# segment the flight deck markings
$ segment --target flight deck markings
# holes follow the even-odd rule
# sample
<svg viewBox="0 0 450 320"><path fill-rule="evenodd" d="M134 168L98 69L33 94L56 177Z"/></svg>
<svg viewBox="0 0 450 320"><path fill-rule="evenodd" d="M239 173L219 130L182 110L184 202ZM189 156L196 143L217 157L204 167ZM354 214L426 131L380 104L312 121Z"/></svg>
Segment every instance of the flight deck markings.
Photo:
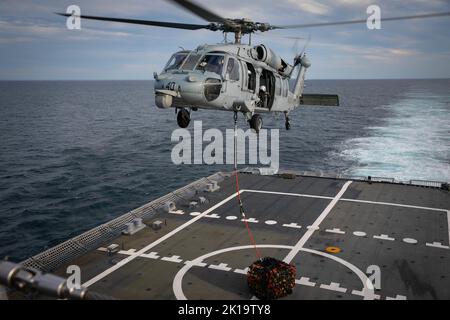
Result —
<svg viewBox="0 0 450 320"><path fill-rule="evenodd" d="M347 289L345 288L340 287L340 285L339 283L331 282L330 285L321 284L320 287L320 288L328 290L335 291L343 293L347 292Z"/></svg>
<svg viewBox="0 0 450 320"><path fill-rule="evenodd" d="M216 218L216 219L220 218L220 216L214 213L213 214L207 215L204 216L207 218Z"/></svg>
<svg viewBox="0 0 450 320"><path fill-rule="evenodd" d="M281 226L285 227L294 228L300 229L302 227L296 223L291 223L289 224L284 224Z"/></svg>
<svg viewBox="0 0 450 320"><path fill-rule="evenodd" d="M249 268L247 267L243 269L238 269L238 268L234 270L235 273L242 274L246 275L248 272Z"/></svg>
<svg viewBox="0 0 450 320"><path fill-rule="evenodd" d="M320 251L304 248L299 248L299 251L306 252L329 258L343 265L355 273L361 281L363 286L361 291L352 290L365 299L376 299L380 297L374 294L373 290L373 286L365 274L365 273L352 264L338 257L333 256ZM189 270L192 267L193 263L190 263L181 268L175 276L173 282L172 286L176 299L181 300L187 300L182 287L183 277ZM241 246L226 248L207 253L193 260L194 263L202 262L203 261L214 256L232 251L248 249L253 249L253 246L246 245L248 246ZM324 289L333 290L339 292L346 292L347 288L343 288L337 283L332 283L328 285L323 285ZM291 250L295 248L291 246L279 245L257 245L258 248L275 248ZM309 281L309 278L302 277L298 280L296 279L294 283L307 286L315 286L316 284ZM235 269L234 272L241 274L246 274L245 269ZM226 264L215 265L215 267L220 266L225 268L225 271L229 271Z"/></svg>
<svg viewBox="0 0 450 320"><path fill-rule="evenodd" d="M326 229L325 231L329 233L344 234L345 234L345 231L343 231L338 228L334 228L332 229Z"/></svg>
<svg viewBox="0 0 450 320"><path fill-rule="evenodd" d="M183 261L184 260L178 259L181 257L177 255L174 255L170 257L165 257L161 258L161 260L170 262L179 263Z"/></svg>
<svg viewBox="0 0 450 320"><path fill-rule="evenodd" d="M449 249L449 246L442 245L442 243L438 242L434 242L432 243L426 243L426 246L430 247L434 247L444 249Z"/></svg>
<svg viewBox="0 0 450 320"><path fill-rule="evenodd" d="M222 205L227 202L236 197L237 193L234 193L228 197L205 211L199 215L186 222L180 226L143 248L136 252L132 255L120 261L116 264L105 270L92 278L83 284L84 287L88 287L102 279L137 258L142 254L154 247L165 241L182 230L194 223L206 215L215 210Z"/></svg>
<svg viewBox="0 0 450 320"><path fill-rule="evenodd" d="M448 217L449 231L449 240L450 238L450 210L439 208L428 207L422 206L417 206L397 203L381 202L367 200L355 199L344 198L340 198L339 201L363 203L381 205L403 207L408 208L425 210L434 211L446 212ZM259 193L263 193L270 194L291 196L298 197L314 198L331 200L335 197L324 196L305 194L288 193L282 192L278 192L262 190L242 189L241 192Z"/></svg>
<svg viewBox="0 0 450 320"><path fill-rule="evenodd" d="M314 282L312 282L311 283L310 278L306 277L302 277L298 280L295 280L295 283L301 285L306 286L313 287L317 284Z"/></svg>
<svg viewBox="0 0 450 320"><path fill-rule="evenodd" d="M212 269L224 271L229 271L232 269L226 265L228 264L222 263L218 264L220 265L216 265L212 264L207 267Z"/></svg>
<svg viewBox="0 0 450 320"><path fill-rule="evenodd" d="M140 256L145 258L154 259L158 259L161 257L156 253L158 252L151 252L147 254L141 254Z"/></svg>
<svg viewBox="0 0 450 320"><path fill-rule="evenodd" d="M347 181L339 192L327 206L312 225L314 227L319 227L320 223L324 220L334 207L350 185L353 181ZM313 234L316 231L312 228L307 230L303 236L297 243L285 258L284 261L290 263L298 253L300 250Z"/></svg>
<svg viewBox="0 0 450 320"><path fill-rule="evenodd" d="M447 211L448 214L448 210L439 208L427 207L422 206L418 206L403 204L396 203L382 202L373 201L356 199L351 199L343 198L339 200L341 201L352 202L363 203L381 205L392 206L409 208L414 209L426 210L433 211L439 211L443 212Z"/></svg>
<svg viewBox="0 0 450 320"><path fill-rule="evenodd" d="M207 265L206 263L202 262L196 262L188 260L187 260L183 263L187 265L189 264L193 266L202 267L206 267Z"/></svg>
<svg viewBox="0 0 450 320"><path fill-rule="evenodd" d="M404 237L403 242L410 244L417 244L418 241L415 239L409 238L405 238Z"/></svg>
<svg viewBox="0 0 450 320"><path fill-rule="evenodd" d="M389 236L385 234L382 234L378 236L376 235L374 235L373 238L382 240L395 241L395 238L389 237Z"/></svg>
<svg viewBox="0 0 450 320"><path fill-rule="evenodd" d="M242 191L254 193L262 193L269 194L282 195L298 197L314 198L330 200L334 198L333 197L323 196L314 195L304 194L288 193L282 192L278 192L261 190L243 189Z"/></svg>
<svg viewBox="0 0 450 320"><path fill-rule="evenodd" d="M232 270L226 263L213 264L209 265L203 262L186 260L183 264L199 267L207 267L211 269L216 270L228 272ZM341 287L339 283L331 282L329 285L325 284L320 284L319 288L343 293L347 292L346 288ZM312 282L309 277L300 277L300 279L295 279L295 284L310 287L315 287L317 282ZM184 261L178 255L174 255L170 257L162 257L161 260L166 262L179 263ZM147 254L141 254L140 257L144 258L155 259L159 259L160 257L157 252L151 252ZM243 269L236 268L232 271L235 273L245 275L248 273L249 268L247 267ZM120 254L129 255L136 251L135 249L130 249L126 251L122 250L118 252ZM395 298L386 297L387 300L399 300L406 299L406 296L399 295ZM364 297L363 291L353 290L351 294ZM380 295L374 295L374 299L380 299ZM100 248L97 250L105 251L101 249L107 249L105 248Z"/></svg>

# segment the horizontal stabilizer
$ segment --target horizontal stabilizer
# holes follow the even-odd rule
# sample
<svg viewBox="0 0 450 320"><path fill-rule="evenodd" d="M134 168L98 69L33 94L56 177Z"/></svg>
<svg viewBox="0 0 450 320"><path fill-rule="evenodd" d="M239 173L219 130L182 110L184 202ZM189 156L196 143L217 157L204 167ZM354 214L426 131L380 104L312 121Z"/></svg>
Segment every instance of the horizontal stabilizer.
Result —
<svg viewBox="0 0 450 320"><path fill-rule="evenodd" d="M328 94L303 94L301 98L300 99L300 105L308 105L327 106L339 106L339 99L338 95Z"/></svg>

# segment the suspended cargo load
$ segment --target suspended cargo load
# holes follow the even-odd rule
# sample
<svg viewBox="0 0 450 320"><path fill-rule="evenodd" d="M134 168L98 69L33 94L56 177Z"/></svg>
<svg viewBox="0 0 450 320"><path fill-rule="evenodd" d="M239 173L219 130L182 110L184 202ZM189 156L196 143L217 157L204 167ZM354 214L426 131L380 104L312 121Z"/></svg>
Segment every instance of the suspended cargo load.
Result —
<svg viewBox="0 0 450 320"><path fill-rule="evenodd" d="M296 267L295 266L270 257L265 257L253 263L249 268L247 275L247 280L250 291L259 299L264 300L270 300L282 298L292 293L292 291L295 285Z"/></svg>

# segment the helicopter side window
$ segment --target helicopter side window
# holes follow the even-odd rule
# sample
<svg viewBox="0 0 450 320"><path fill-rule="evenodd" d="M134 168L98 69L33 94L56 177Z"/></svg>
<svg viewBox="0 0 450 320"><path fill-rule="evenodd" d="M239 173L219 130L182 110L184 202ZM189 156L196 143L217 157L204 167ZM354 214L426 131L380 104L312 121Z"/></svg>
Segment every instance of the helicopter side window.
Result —
<svg viewBox="0 0 450 320"><path fill-rule="evenodd" d="M248 90L254 92L256 87L256 72L252 64L247 62L246 65L247 65L248 73L247 78L248 76Z"/></svg>
<svg viewBox="0 0 450 320"><path fill-rule="evenodd" d="M239 81L240 79L240 74L239 63L233 58L229 58L228 61L226 72L226 74L229 78L230 80L235 81Z"/></svg>
<svg viewBox="0 0 450 320"><path fill-rule="evenodd" d="M173 55L172 56L164 69L165 71L177 69L182 65L186 58L188 54L189 53L176 53Z"/></svg>
<svg viewBox="0 0 450 320"><path fill-rule="evenodd" d="M282 80L283 86L283 96L286 97L288 96L289 85L288 80Z"/></svg>
<svg viewBox="0 0 450 320"><path fill-rule="evenodd" d="M224 57L223 55L205 55L196 68L196 70L199 70L205 72L212 72L221 75L223 71Z"/></svg>
<svg viewBox="0 0 450 320"><path fill-rule="evenodd" d="M279 96L281 95L282 87L282 82L279 77L276 77L276 95Z"/></svg>

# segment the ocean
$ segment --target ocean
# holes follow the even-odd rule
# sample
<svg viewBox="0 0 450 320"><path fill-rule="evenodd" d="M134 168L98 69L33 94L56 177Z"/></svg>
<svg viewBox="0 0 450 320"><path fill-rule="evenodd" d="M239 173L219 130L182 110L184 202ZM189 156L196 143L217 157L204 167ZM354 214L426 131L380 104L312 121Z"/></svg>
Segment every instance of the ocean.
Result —
<svg viewBox="0 0 450 320"><path fill-rule="evenodd" d="M12 261L19 261L81 233L197 179L220 170L232 170L232 165L174 165L171 160L171 149L177 143L171 142L172 131L177 128L175 110L160 110L154 106L153 81L2 81L0 85L0 257L9 256ZM333 174L340 173L359 176L393 177L399 180L420 179L427 180L450 181L450 80L311 80L306 82L306 93L339 93L341 107L302 107L291 113L292 130L284 131L284 115L263 114L265 129L280 129L280 168L302 171L307 170ZM203 120L203 130L210 128L229 129L233 128L233 113L200 110L192 114L192 120ZM246 130L247 125L241 116L239 126Z"/></svg>

